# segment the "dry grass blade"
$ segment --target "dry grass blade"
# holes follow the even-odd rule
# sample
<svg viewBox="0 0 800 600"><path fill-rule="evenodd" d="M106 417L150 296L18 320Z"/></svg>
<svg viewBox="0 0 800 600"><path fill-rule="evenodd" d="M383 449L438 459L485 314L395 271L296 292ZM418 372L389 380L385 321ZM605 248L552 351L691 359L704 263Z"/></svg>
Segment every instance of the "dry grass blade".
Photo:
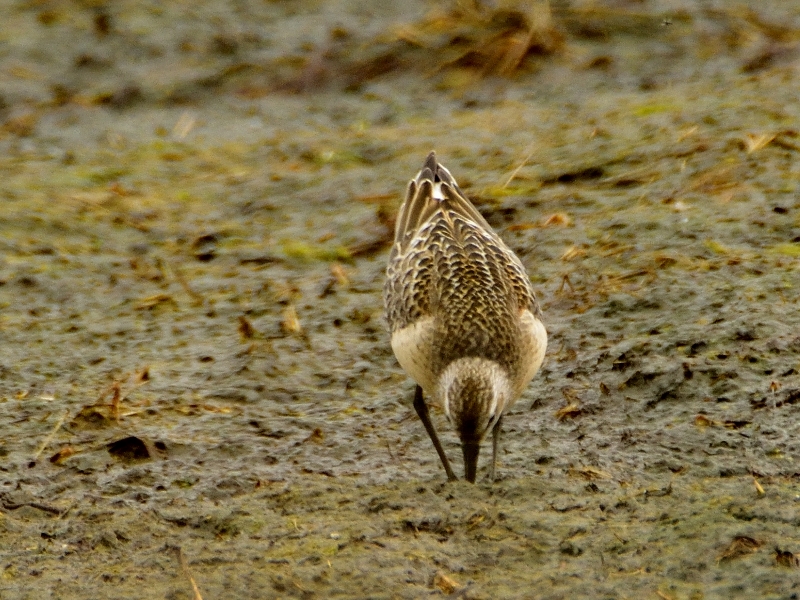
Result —
<svg viewBox="0 0 800 600"><path fill-rule="evenodd" d="M774 141L778 134L755 134L747 133L744 139L745 148L748 154L755 152L764 148Z"/></svg>
<svg viewBox="0 0 800 600"><path fill-rule="evenodd" d="M568 261L572 260L574 258L586 255L586 251L578 246L572 246L563 252L560 258L561 260Z"/></svg>
<svg viewBox="0 0 800 600"><path fill-rule="evenodd" d="M591 466L585 466L578 469L572 468L569 471L570 475L576 476L588 480L611 480L612 476L611 474L598 468Z"/></svg>
<svg viewBox="0 0 800 600"><path fill-rule="evenodd" d="M196 306L201 306L204 302L204 297L193 289L184 276L180 268L174 263L170 264L170 268L176 280L184 291L191 297Z"/></svg>
<svg viewBox="0 0 800 600"><path fill-rule="evenodd" d="M756 552L764 543L748 536L736 536L729 545L720 555L717 560L719 562L732 560Z"/></svg>
<svg viewBox="0 0 800 600"><path fill-rule="evenodd" d="M123 393L122 386L131 380L131 374L127 373L116 379L107 387L102 391L94 404L84 406L79 415L89 412L101 415L103 419L113 419L119 422L121 415L120 411L123 402L127 399L129 394L136 389L149 383L150 379L149 366L145 366L134 373L132 380L132 385L128 390ZM104 401L109 394L111 394L111 402L106 405Z"/></svg>
<svg viewBox="0 0 800 600"><path fill-rule="evenodd" d="M116 421L119 421L120 414L119 413L120 409L121 397L121 385L119 381L115 381L112 387L113 394L111 404L112 412Z"/></svg>
<svg viewBox="0 0 800 600"><path fill-rule="evenodd" d="M460 589L461 585L449 576L441 572L437 572L434 577L434 586L440 590L444 594L452 594Z"/></svg>
<svg viewBox="0 0 800 600"><path fill-rule="evenodd" d="M32 458L35 461L41 454L45 449L56 434L63 424L67 416L68 412L65 411L61 417L54 426L50 433L46 436L37 449Z"/></svg>
<svg viewBox="0 0 800 600"><path fill-rule="evenodd" d="M578 416L582 413L582 410L578 404L574 403L571 403L558 410L554 413L556 417L559 421L563 421L569 418L574 418Z"/></svg>
<svg viewBox="0 0 800 600"><path fill-rule="evenodd" d="M175 550L181 567L184 574L190 582L193 590L193 600L203 600L202 596L190 570L188 563L180 547L177 547Z"/></svg>
<svg viewBox="0 0 800 600"><path fill-rule="evenodd" d="M776 547L774 556L777 565L780 566L792 568L796 568L800 567L800 556L791 552L791 551L781 549Z"/></svg>
<svg viewBox="0 0 800 600"><path fill-rule="evenodd" d="M718 426L720 423L702 414L697 414L694 420L694 424L699 427L703 427Z"/></svg>
<svg viewBox="0 0 800 600"><path fill-rule="evenodd" d="M342 287L348 286L350 282L347 273L342 265L338 263L331 263L330 270L331 274L335 279L338 285Z"/></svg>
<svg viewBox="0 0 800 600"><path fill-rule="evenodd" d="M562 44L561 37L557 35L552 22L552 14L549 1L533 4L528 15L529 26L527 36L517 35L512 37L507 51L503 57L497 72L503 75L512 75L520 66L527 54L533 51L545 54L549 54Z"/></svg>
<svg viewBox="0 0 800 600"><path fill-rule="evenodd" d="M561 226L570 226L572 223L572 221L568 214L563 212L559 212L550 215L544 218L542 222L542 227Z"/></svg>
<svg viewBox="0 0 800 600"><path fill-rule="evenodd" d="M181 140L185 139L195 126L197 123L197 118L187 111L184 111L175 124L172 130L172 135Z"/></svg>
<svg viewBox="0 0 800 600"><path fill-rule="evenodd" d="M514 179L518 173L527 163L532 156L535 150L531 150L524 158L519 165L515 168L502 185L500 189L505 189Z"/></svg>
<svg viewBox="0 0 800 600"><path fill-rule="evenodd" d="M447 23L446 31L452 32L444 46L440 43L438 48L430 48L446 55L450 47L458 49L457 55L439 66L438 71L455 68L476 70L483 77L495 74L510 77L522 68L526 58L531 55L551 55L564 46L564 35L553 25L552 12L549 1L533 2L528 12L498 8L493 10L456 10L445 17L437 13L434 20L419 25L421 30L429 29L432 25L441 30L443 23Z"/></svg>
<svg viewBox="0 0 800 600"><path fill-rule="evenodd" d="M301 332L302 328L295 306L291 304L286 306L283 312L281 327L284 332L288 334L296 334Z"/></svg>
<svg viewBox="0 0 800 600"><path fill-rule="evenodd" d="M163 293L161 293L146 298L140 301L135 307L138 310L150 310L160 305L170 305L177 308L177 303L171 295Z"/></svg>

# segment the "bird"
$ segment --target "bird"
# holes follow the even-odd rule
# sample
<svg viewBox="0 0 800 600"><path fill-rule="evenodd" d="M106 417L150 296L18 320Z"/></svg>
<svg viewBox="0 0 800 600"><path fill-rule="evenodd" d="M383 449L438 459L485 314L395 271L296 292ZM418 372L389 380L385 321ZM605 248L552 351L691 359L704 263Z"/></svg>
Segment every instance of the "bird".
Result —
<svg viewBox="0 0 800 600"><path fill-rule="evenodd" d="M383 294L393 353L404 370L416 383L413 405L440 458L449 481L457 480L429 415L428 400L440 405L460 440L466 481L475 483L481 440L492 430L492 459L488 478L494 482L502 420L542 365L548 341L540 307L530 280L520 259L501 239L458 186L450 171L437 161L436 152L429 153L421 170L409 183L396 220L394 240L389 257Z"/></svg>

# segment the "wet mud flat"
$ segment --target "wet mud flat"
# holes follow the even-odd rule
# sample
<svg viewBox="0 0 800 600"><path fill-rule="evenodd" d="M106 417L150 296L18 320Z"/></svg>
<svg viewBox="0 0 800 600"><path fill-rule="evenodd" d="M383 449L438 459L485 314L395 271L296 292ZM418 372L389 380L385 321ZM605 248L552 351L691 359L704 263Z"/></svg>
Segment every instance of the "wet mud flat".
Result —
<svg viewBox="0 0 800 600"><path fill-rule="evenodd" d="M0 162L0 598L196 598L258 598L793 598L800 594L800 321L797 304L800 246L800 106L796 100L800 15L785 3L767 3L756 11L742 5L625 3L602 7L553 2L550 10L497 9L488 14L424 3L378 11L357 3L200 4L190 13L124 2L69 10L58 4L17 4L4 27ZM545 365L505 421L498 482L486 482L484 455L477 484L449 483L410 404L413 386L391 356L380 297L392 223L406 183L431 148L525 264L537 289L551 341ZM433 416L453 460L460 449L436 406Z"/></svg>

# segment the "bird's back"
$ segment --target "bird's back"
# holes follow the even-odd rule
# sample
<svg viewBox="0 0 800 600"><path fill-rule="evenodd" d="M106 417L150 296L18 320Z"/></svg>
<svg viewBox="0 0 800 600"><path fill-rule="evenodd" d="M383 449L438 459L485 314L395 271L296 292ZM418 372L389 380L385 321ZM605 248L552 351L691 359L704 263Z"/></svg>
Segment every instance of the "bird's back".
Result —
<svg viewBox="0 0 800 600"><path fill-rule="evenodd" d="M433 376L455 359L469 357L485 358L497 362L512 375L519 370L521 357L527 343L524 333L520 331L520 316L527 311L538 318L539 308L525 270L518 258L502 241L460 190L448 171L436 162L435 155L431 154L421 172L409 185L407 197L400 210L385 290L387 316L393 334L415 329L423 351L429 355L429 365Z"/></svg>

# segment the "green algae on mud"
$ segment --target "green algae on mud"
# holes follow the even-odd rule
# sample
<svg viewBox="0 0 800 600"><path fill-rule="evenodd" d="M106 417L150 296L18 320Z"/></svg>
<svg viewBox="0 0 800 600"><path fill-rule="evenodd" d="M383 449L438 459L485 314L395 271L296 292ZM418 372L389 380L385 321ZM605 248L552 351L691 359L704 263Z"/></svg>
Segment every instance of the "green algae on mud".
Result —
<svg viewBox="0 0 800 600"><path fill-rule="evenodd" d="M286 94L264 84L262 68L237 69L224 61L281 61L313 68L315 42L330 21L282 4L249 5L256 32L238 15L201 4L192 18L123 3L110 10L110 31L96 34L92 10L47 16L36 6L21 6L11 15L20 28L4 30L15 66L3 72L0 255L0 597L190 597L193 591L173 551L178 545L204 597L417 597L455 592L466 598L537 597L788 598L797 593L800 398L796 246L800 234L794 68L774 46L797 36L797 10L769 2L758 10L688 8L665 25L660 10L644 4L634 15L574 10L553 2L555 25L565 28L565 49L524 63L514 78L475 77L475 72L418 70L443 59L435 54L341 92L336 78ZM545 367L510 416L497 484L445 484L437 458L410 408L411 384L394 362L380 313L387 226L420 159L432 148L464 175L458 181L526 264L542 301L551 342ZM326 4L332 20L360 22L356 3ZM131 436L141 441L150 458L108 451ZM48 84L72 76L75 95L55 102ZM142 95L118 94L112 104L91 99L129 85L134 77ZM408 15L390 11L374 17L384 33ZM208 27L207 12L219 14L233 38ZM348 58L333 51L333 74L347 71ZM164 28L167 17L182 27L199 18L202 28ZM440 47L435 40L406 51L413 54ZM369 42L353 28L345 45ZM430 13L424 27L453 22ZM457 441L445 432L447 451L457 457ZM216 68L226 76L199 85ZM440 412L433 411L440 431L449 431ZM147 384L133 382L147 368Z"/></svg>

